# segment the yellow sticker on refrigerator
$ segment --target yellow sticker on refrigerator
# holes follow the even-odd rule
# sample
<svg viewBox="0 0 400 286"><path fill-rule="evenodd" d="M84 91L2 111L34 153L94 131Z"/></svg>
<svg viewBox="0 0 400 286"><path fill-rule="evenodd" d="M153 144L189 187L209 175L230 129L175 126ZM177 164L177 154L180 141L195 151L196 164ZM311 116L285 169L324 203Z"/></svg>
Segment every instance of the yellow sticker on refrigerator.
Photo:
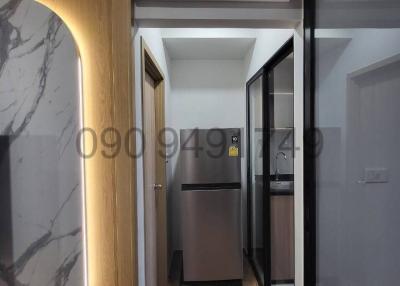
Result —
<svg viewBox="0 0 400 286"><path fill-rule="evenodd" d="M230 146L229 149L229 157L238 157L239 155L239 148L236 146Z"/></svg>

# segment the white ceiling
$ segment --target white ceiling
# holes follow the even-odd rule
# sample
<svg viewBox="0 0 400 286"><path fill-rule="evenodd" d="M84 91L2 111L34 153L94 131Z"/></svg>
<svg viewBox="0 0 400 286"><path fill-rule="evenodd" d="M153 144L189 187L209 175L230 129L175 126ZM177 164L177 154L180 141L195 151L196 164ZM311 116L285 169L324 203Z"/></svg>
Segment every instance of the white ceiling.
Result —
<svg viewBox="0 0 400 286"><path fill-rule="evenodd" d="M208 60L239 60L244 58L253 46L255 42L255 38L164 38L163 41L170 58L173 60L199 60L203 59Z"/></svg>

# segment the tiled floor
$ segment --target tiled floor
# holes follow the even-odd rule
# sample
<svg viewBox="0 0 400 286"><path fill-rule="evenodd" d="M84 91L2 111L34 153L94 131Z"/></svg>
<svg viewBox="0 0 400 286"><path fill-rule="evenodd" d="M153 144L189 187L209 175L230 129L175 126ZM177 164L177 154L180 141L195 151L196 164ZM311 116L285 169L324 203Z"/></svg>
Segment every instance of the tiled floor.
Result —
<svg viewBox="0 0 400 286"><path fill-rule="evenodd" d="M169 286L234 286L238 285L243 286L258 286L255 276L251 267L247 259L244 259L244 277L243 281L230 281L226 282L208 283L210 282L204 283L193 283L187 284L181 283L182 271L182 253L176 252L173 259L173 265L171 271Z"/></svg>

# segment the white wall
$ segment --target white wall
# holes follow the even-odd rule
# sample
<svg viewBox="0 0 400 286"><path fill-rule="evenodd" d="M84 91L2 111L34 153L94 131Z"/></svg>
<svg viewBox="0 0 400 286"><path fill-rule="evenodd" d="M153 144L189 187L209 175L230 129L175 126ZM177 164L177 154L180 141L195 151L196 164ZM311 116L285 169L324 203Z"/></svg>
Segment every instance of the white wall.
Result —
<svg viewBox="0 0 400 286"><path fill-rule="evenodd" d="M136 115L135 119L136 123L136 127L142 129L142 114L141 109L142 103L141 94L142 96L141 85L141 37L142 37L153 54L165 77L165 89L166 101L168 101L168 96L170 93L170 84L168 68L169 57L165 52L159 28L141 28L137 30L132 30L132 34L134 50L134 61L135 83L135 105ZM139 285L143 286L145 285L145 281L144 238L144 209L143 176L143 157L139 156L136 162L137 166L137 201L138 247L138 261ZM136 139L137 150L142 150L142 138L138 135Z"/></svg>
<svg viewBox="0 0 400 286"><path fill-rule="evenodd" d="M255 35L257 40L255 44L254 49L249 52L245 59L246 71L246 80L248 80L270 59L281 46L293 36L293 29L263 29L257 31Z"/></svg>

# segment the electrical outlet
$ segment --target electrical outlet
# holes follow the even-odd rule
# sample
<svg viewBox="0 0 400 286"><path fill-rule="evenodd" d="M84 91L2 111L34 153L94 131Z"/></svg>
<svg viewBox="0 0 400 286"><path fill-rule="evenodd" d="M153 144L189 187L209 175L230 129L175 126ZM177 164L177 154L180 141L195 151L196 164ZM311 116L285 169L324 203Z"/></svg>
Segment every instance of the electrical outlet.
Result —
<svg viewBox="0 0 400 286"><path fill-rule="evenodd" d="M386 168L365 168L364 173L364 177L365 183L387 183L389 179L388 176L388 169Z"/></svg>

